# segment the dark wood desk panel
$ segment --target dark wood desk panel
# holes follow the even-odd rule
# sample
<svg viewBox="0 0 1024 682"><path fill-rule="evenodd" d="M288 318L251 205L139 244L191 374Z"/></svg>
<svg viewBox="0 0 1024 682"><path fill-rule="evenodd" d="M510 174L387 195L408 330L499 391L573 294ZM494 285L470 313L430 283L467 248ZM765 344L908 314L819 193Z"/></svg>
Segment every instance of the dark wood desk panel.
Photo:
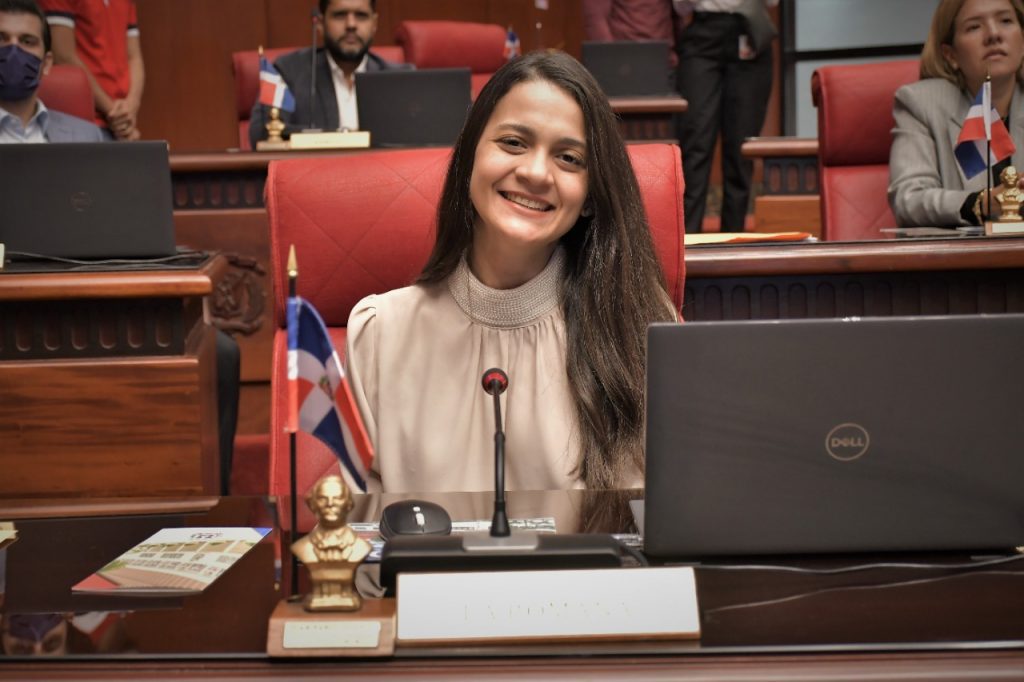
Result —
<svg viewBox="0 0 1024 682"><path fill-rule="evenodd" d="M205 299L223 268L223 260L214 258L198 269L125 272L0 273L0 472L0 497L216 493L219 489L213 328L206 323Z"/></svg>
<svg viewBox="0 0 1024 682"><path fill-rule="evenodd" d="M684 304L685 320L725 320L892 315L931 315L1024 312L1024 239L962 238L954 239L885 240L876 242L700 247L688 248L686 256L687 273Z"/></svg>
<svg viewBox="0 0 1024 682"><path fill-rule="evenodd" d="M15 613L103 610L124 612L117 623L124 637L99 651L85 643L62 659L32 659L0 656L0 679L273 679L319 678L386 679L552 679L853 680L1019 680L1024 673L1024 562L1005 563L996 570L957 571L942 578L936 571L892 568L829 576L762 571L720 571L698 567L698 585L703 632L701 640L680 642L648 641L398 649L393 659L269 661L264 652L267 617L288 581L279 579L274 565L281 536L273 533L201 595L182 600L71 596L69 585L161 527L267 525L274 516L270 503L260 498L222 498L214 508L168 508L155 517L151 500L140 500L137 512L123 507L124 516L49 518L54 502L42 501L37 520L22 505L17 526L22 537L7 550L6 594L0 610ZM594 527L607 531L630 531L627 503L638 491L618 492L509 492L510 516L554 515L562 531ZM490 495L464 493L453 496L433 494L427 498L444 503L457 521L487 518ZM353 520L373 519L383 505L399 496L358 496ZM812 559L773 562L814 565ZM939 561L960 562L946 554Z"/></svg>

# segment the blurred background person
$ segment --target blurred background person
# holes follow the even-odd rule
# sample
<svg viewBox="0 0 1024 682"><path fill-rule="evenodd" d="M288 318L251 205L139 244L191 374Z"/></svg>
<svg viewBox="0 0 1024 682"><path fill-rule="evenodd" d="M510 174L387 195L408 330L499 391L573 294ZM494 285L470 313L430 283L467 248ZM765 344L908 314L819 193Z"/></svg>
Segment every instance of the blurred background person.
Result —
<svg viewBox="0 0 1024 682"><path fill-rule="evenodd" d="M1020 0L942 0L936 9L921 57L921 81L901 87L895 94L894 109L895 126L890 156L889 202L899 225L951 227L982 224L987 217L997 218L1001 210L997 195L993 193L990 214L985 168L969 179L953 151L968 113L988 74L991 78L992 102L1017 151L994 166L991 185L998 189L1001 170L1012 163L1019 169L1024 161L1024 91L1022 87L1022 65L1024 61L1024 5Z"/></svg>
<svg viewBox="0 0 1024 682"><path fill-rule="evenodd" d="M720 133L723 188L721 210L721 232L743 232L750 201L753 162L742 157L741 146L746 138L759 135L764 122L772 86L772 40L775 33L766 9L778 5L778 0L673 0L676 12L691 19L676 43L679 56L677 83L680 94L688 103L688 110L680 115L679 139L682 150L685 184L684 208L687 233L702 232L715 145Z"/></svg>
<svg viewBox="0 0 1024 682"><path fill-rule="evenodd" d="M73 64L83 67L89 76L97 111L96 122L118 140L136 140L142 137L136 123L142 98L145 74L134 0L41 0L40 4L45 12L52 31L54 56L57 64Z"/></svg>

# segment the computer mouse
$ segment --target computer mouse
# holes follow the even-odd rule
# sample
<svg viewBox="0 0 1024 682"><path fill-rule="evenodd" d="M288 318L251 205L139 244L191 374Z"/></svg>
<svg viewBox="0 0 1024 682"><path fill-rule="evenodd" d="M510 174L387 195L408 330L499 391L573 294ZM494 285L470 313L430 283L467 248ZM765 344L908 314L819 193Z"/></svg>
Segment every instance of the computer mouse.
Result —
<svg viewBox="0 0 1024 682"><path fill-rule="evenodd" d="M437 504L419 500L404 500L390 504L384 508L380 520L379 529L381 536L387 539L397 535L447 535L451 533L451 520L445 509Z"/></svg>

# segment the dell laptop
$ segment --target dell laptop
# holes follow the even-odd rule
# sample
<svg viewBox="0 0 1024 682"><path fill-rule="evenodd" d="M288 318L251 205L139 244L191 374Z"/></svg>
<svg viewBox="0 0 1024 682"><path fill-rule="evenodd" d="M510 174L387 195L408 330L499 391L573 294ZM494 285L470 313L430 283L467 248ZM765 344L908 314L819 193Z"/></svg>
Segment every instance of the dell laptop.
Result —
<svg viewBox="0 0 1024 682"><path fill-rule="evenodd" d="M661 97L678 94L672 90L669 79L670 67L670 44L666 41L583 41L582 46L581 61L594 77L608 97Z"/></svg>
<svg viewBox="0 0 1024 682"><path fill-rule="evenodd" d="M0 163L4 180L0 184L0 237L9 259L61 257L74 259L155 258L174 256L176 252L172 210L172 194L167 143L153 142L19 144L0 145Z"/></svg>
<svg viewBox="0 0 1024 682"><path fill-rule="evenodd" d="M1024 314L720 322L653 325L649 328L644 523L645 551L655 557L686 558L738 555L1004 549L1024 544Z"/></svg>
<svg viewBox="0 0 1024 682"><path fill-rule="evenodd" d="M376 71L356 74L357 103L360 129L370 133L370 146L378 148L452 146L460 133L471 105L471 81L469 68L444 68L437 69Z"/></svg>

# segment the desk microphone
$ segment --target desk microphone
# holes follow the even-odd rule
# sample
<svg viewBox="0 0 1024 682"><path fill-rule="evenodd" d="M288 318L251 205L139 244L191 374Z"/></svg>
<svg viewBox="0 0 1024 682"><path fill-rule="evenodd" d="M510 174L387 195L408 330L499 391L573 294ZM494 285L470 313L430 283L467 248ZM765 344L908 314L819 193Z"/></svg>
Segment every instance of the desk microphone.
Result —
<svg viewBox="0 0 1024 682"><path fill-rule="evenodd" d="M316 121L316 91L317 69L317 25L320 14L318 7L313 7L310 12L311 18L312 33L311 44L311 80L309 92L310 98L310 131L314 131L319 130ZM330 57L325 51L325 58L329 59Z"/></svg>
<svg viewBox="0 0 1024 682"><path fill-rule="evenodd" d="M484 390L493 397L495 418L495 492L494 513L490 532L454 534L446 536L430 535L396 535L387 540L382 553L380 573L380 583L387 595L394 595L398 574L405 572L528 570L620 567L626 552L615 538L607 534L548 534L521 530L512 533L506 516L504 474L504 440L500 409L500 395L508 387L508 378L503 370L495 368L486 371L481 379Z"/></svg>
<svg viewBox="0 0 1024 682"><path fill-rule="evenodd" d="M507 537L511 534L506 512L504 474L505 472L504 449L505 436L502 428L500 396L508 387L508 378L505 372L498 368L492 368L483 373L482 384L485 391L493 397L495 420L494 453L495 461L495 489L494 512L490 532L491 537Z"/></svg>

